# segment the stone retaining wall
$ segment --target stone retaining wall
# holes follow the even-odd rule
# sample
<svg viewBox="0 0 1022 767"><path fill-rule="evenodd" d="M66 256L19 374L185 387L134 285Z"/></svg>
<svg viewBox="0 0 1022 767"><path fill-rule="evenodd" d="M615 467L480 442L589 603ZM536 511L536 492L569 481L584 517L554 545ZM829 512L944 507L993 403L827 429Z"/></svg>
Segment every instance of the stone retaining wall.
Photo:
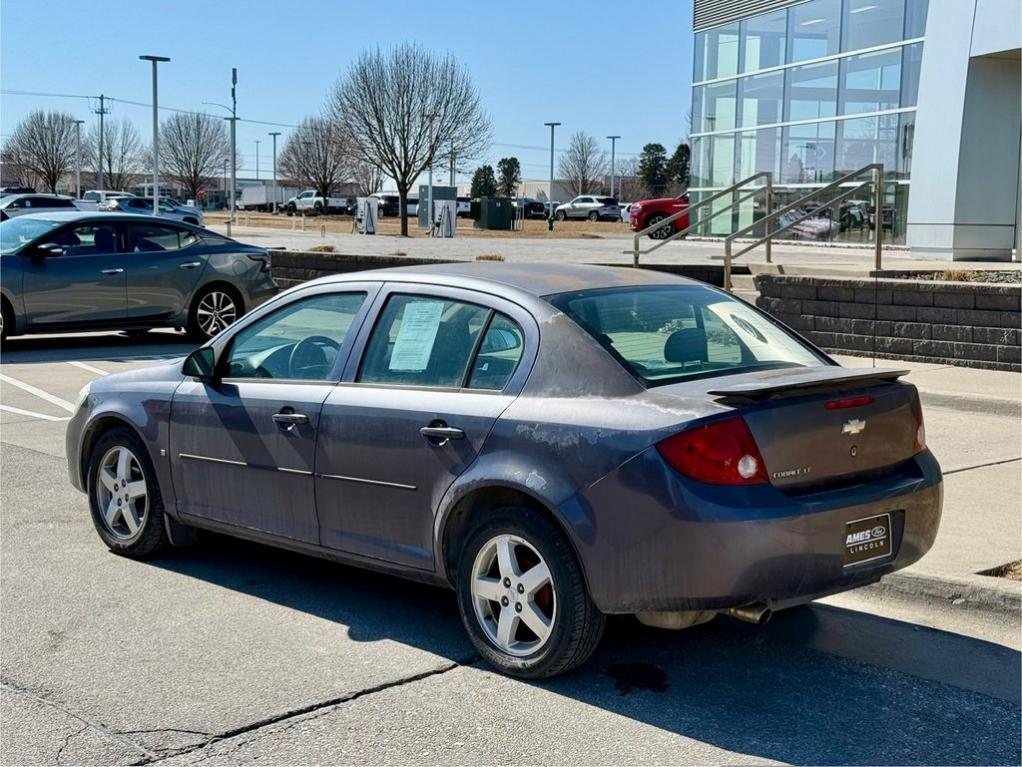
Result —
<svg viewBox="0 0 1022 767"><path fill-rule="evenodd" d="M760 294L757 305L828 351L901 359L1021 372L1020 331L1022 324L1022 285L920 280L860 279L759 274L754 279Z"/></svg>

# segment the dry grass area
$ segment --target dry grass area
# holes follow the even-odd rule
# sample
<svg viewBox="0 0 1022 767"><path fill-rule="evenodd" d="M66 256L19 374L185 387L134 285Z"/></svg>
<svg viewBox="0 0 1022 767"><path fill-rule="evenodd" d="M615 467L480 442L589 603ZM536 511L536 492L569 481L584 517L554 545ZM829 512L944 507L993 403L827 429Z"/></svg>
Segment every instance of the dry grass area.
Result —
<svg viewBox="0 0 1022 767"><path fill-rule="evenodd" d="M1022 581L1022 560L1018 560L993 569L986 571L982 574L1014 581Z"/></svg>
<svg viewBox="0 0 1022 767"><path fill-rule="evenodd" d="M628 224L624 222L600 222L576 221L556 222L553 232L549 231L546 220L525 220L523 229L510 231L477 230L470 219L459 217L457 236L500 239L517 237L563 239L598 239L608 235L627 235L631 233ZM288 230L302 231L302 220L301 216L289 217L285 214L249 213L240 212L237 217L237 224ZM305 231L318 232L324 226L327 233L353 233L353 219L348 216L310 216L305 219ZM378 225L378 235L399 236L400 222L398 218L383 218ZM206 212L205 219L207 225L225 225L228 214L220 212ZM428 233L418 227L415 219L409 219L409 237L426 237Z"/></svg>

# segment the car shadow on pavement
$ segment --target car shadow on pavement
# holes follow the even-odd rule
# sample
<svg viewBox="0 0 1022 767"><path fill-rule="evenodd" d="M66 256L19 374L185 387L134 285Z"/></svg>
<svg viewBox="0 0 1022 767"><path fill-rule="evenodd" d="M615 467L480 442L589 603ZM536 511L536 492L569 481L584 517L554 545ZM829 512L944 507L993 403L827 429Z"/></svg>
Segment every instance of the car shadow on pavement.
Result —
<svg viewBox="0 0 1022 767"><path fill-rule="evenodd" d="M0 364L29 364L78 361L160 359L186 355L196 348L196 343L182 333L166 330L152 331L140 337L133 337L117 332L96 334L22 336L6 339L0 352Z"/></svg>
<svg viewBox="0 0 1022 767"><path fill-rule="evenodd" d="M676 633L643 627L630 617L612 617L600 649L585 666L571 674L534 683L507 680L503 693L523 697L556 695L688 738L755 758L805 764L1019 764L1022 757L1018 681L1022 672L1022 654L1010 648L961 635L824 604L778 613L768 625L757 627L726 618ZM351 640L362 642L393 640L487 672L463 633L453 592L234 539L209 535L197 548L154 559L155 565L344 625ZM616 740L615 734L579 731L578 738Z"/></svg>

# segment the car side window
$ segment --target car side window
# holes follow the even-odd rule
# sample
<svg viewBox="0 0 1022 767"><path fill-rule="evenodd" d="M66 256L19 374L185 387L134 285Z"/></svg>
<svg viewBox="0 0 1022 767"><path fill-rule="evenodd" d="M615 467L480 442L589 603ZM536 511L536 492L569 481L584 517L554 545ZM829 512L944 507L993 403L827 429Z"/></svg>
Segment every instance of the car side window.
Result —
<svg viewBox="0 0 1022 767"><path fill-rule="evenodd" d="M297 300L242 329L234 336L223 369L224 378L302 380L327 381L353 322L367 296L364 292L318 294Z"/></svg>
<svg viewBox="0 0 1022 767"><path fill-rule="evenodd" d="M490 315L490 310L477 305L438 297L414 295L393 295L387 302L372 332L364 354L358 381L366 383L434 387L462 387L479 337Z"/></svg>
<svg viewBox="0 0 1022 767"><path fill-rule="evenodd" d="M59 230L50 240L64 247L64 256L89 256L113 254L118 252L116 231L113 226L102 224L85 224L81 225L65 227Z"/></svg>
<svg viewBox="0 0 1022 767"><path fill-rule="evenodd" d="M140 223L130 223L128 227L128 253L154 253L178 250L191 244L197 238L189 232L183 231L169 225Z"/></svg>
<svg viewBox="0 0 1022 767"><path fill-rule="evenodd" d="M524 346L524 334L517 322L502 314L495 312L487 329L474 361L467 388L489 390L503 390L515 371L522 357Z"/></svg>

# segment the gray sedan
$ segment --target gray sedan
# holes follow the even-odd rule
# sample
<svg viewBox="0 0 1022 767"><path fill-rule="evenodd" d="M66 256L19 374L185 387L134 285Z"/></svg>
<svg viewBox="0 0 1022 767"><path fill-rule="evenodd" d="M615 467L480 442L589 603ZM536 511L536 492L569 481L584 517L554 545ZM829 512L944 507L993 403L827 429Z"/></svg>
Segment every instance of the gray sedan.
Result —
<svg viewBox="0 0 1022 767"><path fill-rule="evenodd" d="M772 611L873 582L920 559L934 541L941 512L942 472L927 447L917 389L898 380L904 370L844 369L803 339L746 303L703 284L658 272L600 267L464 263L344 274L307 283L281 294L182 360L98 379L81 391L65 437L71 483L87 494L95 529L111 551L137 559L193 541L198 529L213 530L456 589L464 629L482 656L505 673L531 678L553 675L585 662L600 640L607 614L632 613L647 623L681 629L722 614L761 623Z"/></svg>
<svg viewBox="0 0 1022 767"><path fill-rule="evenodd" d="M194 207L179 205L168 200L160 199L158 209L158 216L171 219L198 226L204 226L204 217L202 211ZM100 208L104 210L119 211L129 213L138 213L144 215L152 215L152 198L136 197L124 197L111 200Z"/></svg>
<svg viewBox="0 0 1022 767"><path fill-rule="evenodd" d="M270 257L265 249L244 245L204 229L149 216L108 213L55 213L23 215L0 224L0 324L2 336L32 333L74 332L109 329L139 333L155 327L184 327L202 341L210 338L278 291L270 273Z"/></svg>

